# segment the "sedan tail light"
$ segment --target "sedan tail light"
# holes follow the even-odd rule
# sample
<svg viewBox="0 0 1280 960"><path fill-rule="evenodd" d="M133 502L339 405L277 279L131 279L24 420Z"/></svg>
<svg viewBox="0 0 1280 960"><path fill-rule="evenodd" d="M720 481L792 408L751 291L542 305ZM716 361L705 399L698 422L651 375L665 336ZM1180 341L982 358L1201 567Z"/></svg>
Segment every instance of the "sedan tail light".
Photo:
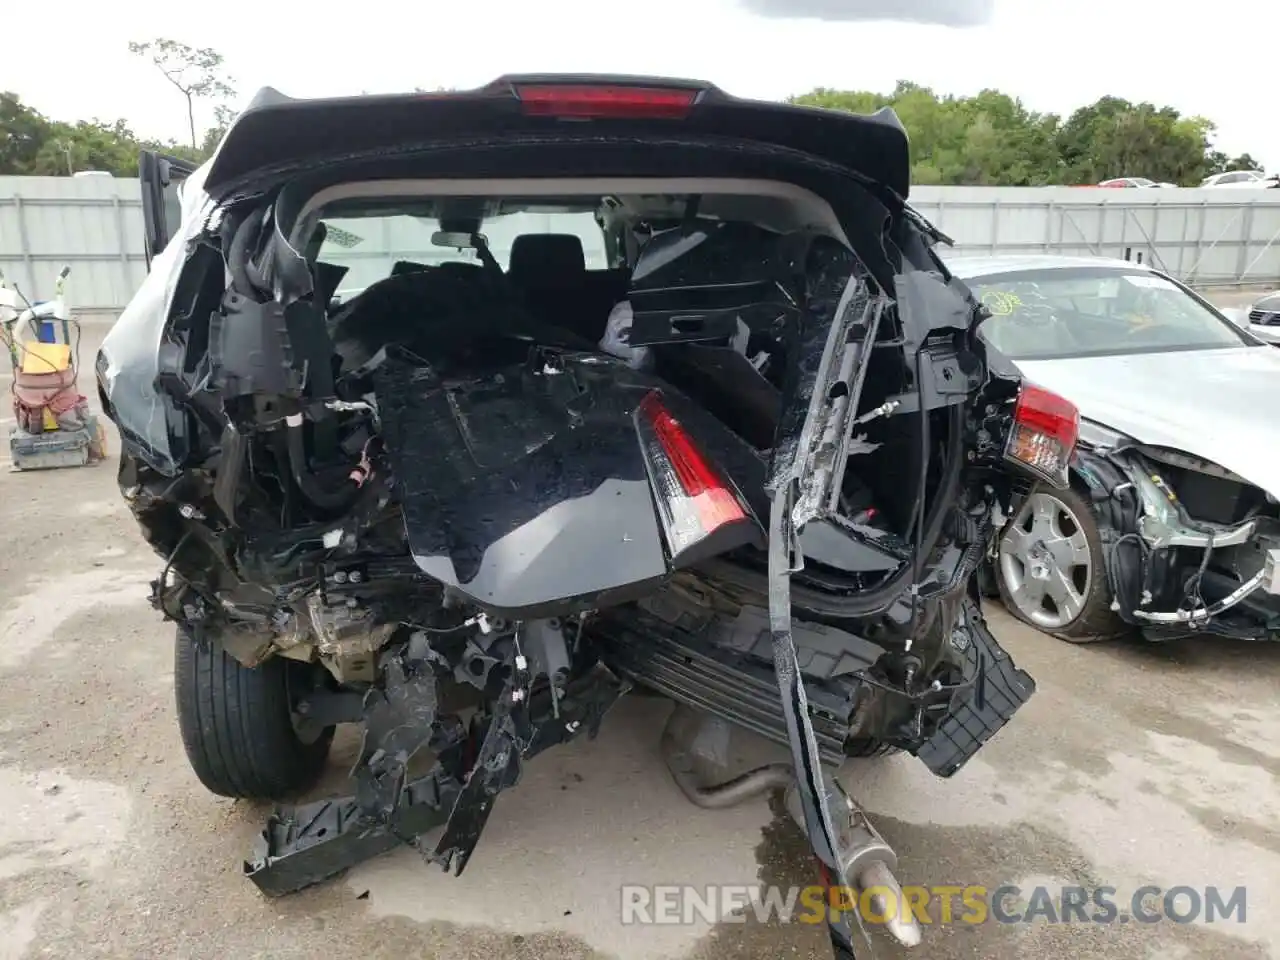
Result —
<svg viewBox="0 0 1280 960"><path fill-rule="evenodd" d="M1068 468L1074 454L1079 434L1079 409L1064 397L1031 383L1024 383L1017 398L1013 419L1004 454L1005 460L1038 477L1060 487L1066 487L1069 482Z"/></svg>

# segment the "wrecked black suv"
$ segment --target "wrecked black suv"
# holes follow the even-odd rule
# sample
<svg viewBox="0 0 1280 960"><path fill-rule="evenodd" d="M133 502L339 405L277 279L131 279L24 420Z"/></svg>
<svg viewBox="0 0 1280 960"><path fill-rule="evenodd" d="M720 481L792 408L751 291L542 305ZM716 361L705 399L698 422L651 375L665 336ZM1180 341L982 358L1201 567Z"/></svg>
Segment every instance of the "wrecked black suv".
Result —
<svg viewBox="0 0 1280 960"><path fill-rule="evenodd" d="M931 249L945 239L908 207L908 138L892 111L863 116L736 99L707 84L628 78L507 77L472 92L300 101L262 90L200 170L151 154L141 160L150 275L105 341L96 365L102 403L123 437L119 484L147 539L165 559L151 600L177 626L175 683L184 747L199 779L218 795L285 799L317 780L337 723L364 724L352 796L278 810L245 871L267 894L290 892L403 842L461 872L497 799L536 752L596 730L610 706L631 689L664 695L696 713L788 745L792 762L707 784L669 742L672 773L691 800L714 807L783 784L832 885L891 878L892 855L824 767L887 749L907 750L941 777L956 772L1034 691L983 623L974 575L993 534L1033 482L1064 483L1078 424L1072 405L997 368L975 335L984 312ZM848 913L832 916L833 945L852 955Z"/></svg>

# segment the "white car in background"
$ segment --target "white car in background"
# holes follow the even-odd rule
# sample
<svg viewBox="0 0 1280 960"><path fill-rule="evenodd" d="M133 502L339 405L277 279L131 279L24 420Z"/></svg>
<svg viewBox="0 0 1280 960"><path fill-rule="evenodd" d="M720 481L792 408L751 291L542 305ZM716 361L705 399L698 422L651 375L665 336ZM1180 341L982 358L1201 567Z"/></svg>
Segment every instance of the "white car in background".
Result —
<svg viewBox="0 0 1280 960"><path fill-rule="evenodd" d="M1248 321L1251 326L1275 329L1280 329L1280 290L1266 295L1255 301L1248 313Z"/></svg>
<svg viewBox="0 0 1280 960"><path fill-rule="evenodd" d="M1168 182L1158 182L1142 177L1120 177L1102 181L1097 185L1101 187L1122 188L1172 188L1178 185Z"/></svg>
<svg viewBox="0 0 1280 960"><path fill-rule="evenodd" d="M1263 295L1249 307L1221 307L1220 312L1239 326L1246 328L1254 336L1275 346L1280 346L1280 290Z"/></svg>
<svg viewBox="0 0 1280 960"><path fill-rule="evenodd" d="M1246 188L1259 188L1274 187L1280 184L1274 175L1270 177L1262 171L1255 170L1251 171L1232 171L1213 175L1204 179L1199 186L1203 188L1217 187Z"/></svg>
<svg viewBox="0 0 1280 960"><path fill-rule="evenodd" d="M1017 618L1066 641L1081 642L1109 637L1137 626L1152 641L1198 632L1245 639L1280 639L1280 437L1280 353L1178 281L1149 267L1122 260L1035 255L1015 257L948 257L947 264L991 313L979 329L983 340L1031 381L1067 399L1079 410L1080 427L1069 489L1033 488L1001 534L990 566L988 584Z"/></svg>

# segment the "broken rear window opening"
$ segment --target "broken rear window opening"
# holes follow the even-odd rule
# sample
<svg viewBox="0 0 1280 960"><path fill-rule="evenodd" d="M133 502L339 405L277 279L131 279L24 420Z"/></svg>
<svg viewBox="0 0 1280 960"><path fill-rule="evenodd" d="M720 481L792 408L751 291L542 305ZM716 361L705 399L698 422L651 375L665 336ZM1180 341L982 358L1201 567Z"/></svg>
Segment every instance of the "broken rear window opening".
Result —
<svg viewBox="0 0 1280 960"><path fill-rule="evenodd" d="M266 893L292 892L404 841L453 870L464 868L497 798L536 753L596 729L616 699L637 686L789 748L789 761L719 785L690 779L676 730L663 743L676 781L694 804L720 807L784 784L830 882L865 886L891 879L892 854L829 772L845 758L901 748L944 777L956 772L1035 690L985 627L973 575L1002 517L1074 442L1075 419L1022 417L1010 442L1021 382L990 367L976 329L981 309L933 256L934 231L904 208L906 143L890 122L747 104L703 88L681 116L621 120L609 99L605 132L585 136L559 114L600 116L600 97L546 98L499 153L470 144L420 156L315 162L304 178L279 175L299 146L284 139L250 150L292 115L285 105L229 134L208 176L231 194L192 213L105 344L98 365L104 401L123 434L121 485L148 539L166 559L153 602L177 624L179 715L189 759L206 787L225 796L284 797L318 777L336 723L365 725L353 797L278 811L246 870ZM809 149L831 149L830 125L880 144L875 167L849 168L853 155L803 156L774 142L786 116ZM369 110L463 123L508 101L491 90L461 111L452 97L374 103ZM195 679L214 675L257 690L273 710L236 721L231 692ZM849 916L832 920L832 942L853 954ZM431 758L420 777L408 772L417 753ZM1035 393L1021 407L1058 411ZM276 164L252 179L254 155Z"/></svg>
<svg viewBox="0 0 1280 960"><path fill-rule="evenodd" d="M972 291L993 315L982 324L982 338L1010 359L1027 361L1237 347L1257 344L1227 320L1175 283L1149 271L1084 268L1021 271L968 281Z"/></svg>
<svg viewBox="0 0 1280 960"><path fill-rule="evenodd" d="M372 284L393 274L448 263L482 265L477 246L467 231L449 231L429 205L427 213L416 213L408 202L395 207L354 203L327 207L316 229L319 239L318 263L347 269L336 295L347 301ZM605 270L609 265L604 236L594 214L593 204L583 209L530 209L486 217L483 225L485 246L503 270L509 269L513 247L521 236L557 235L575 238L587 270Z"/></svg>

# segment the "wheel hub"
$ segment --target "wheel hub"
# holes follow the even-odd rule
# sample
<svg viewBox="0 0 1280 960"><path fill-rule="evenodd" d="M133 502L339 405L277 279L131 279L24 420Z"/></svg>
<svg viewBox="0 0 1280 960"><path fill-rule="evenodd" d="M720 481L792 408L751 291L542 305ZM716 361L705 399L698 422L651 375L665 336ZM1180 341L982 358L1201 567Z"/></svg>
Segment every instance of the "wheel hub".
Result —
<svg viewBox="0 0 1280 960"><path fill-rule="evenodd" d="M1092 556L1080 520L1062 500L1047 491L1037 491L1030 496L1002 536L999 559L1002 578L1007 588L1008 600L1021 616L1044 629L1057 630L1067 625L1082 613L1092 576Z"/></svg>
<svg viewBox="0 0 1280 960"><path fill-rule="evenodd" d="M1038 581L1049 581L1052 572L1056 569L1056 561L1043 540L1037 540L1029 552L1027 568L1027 575Z"/></svg>

